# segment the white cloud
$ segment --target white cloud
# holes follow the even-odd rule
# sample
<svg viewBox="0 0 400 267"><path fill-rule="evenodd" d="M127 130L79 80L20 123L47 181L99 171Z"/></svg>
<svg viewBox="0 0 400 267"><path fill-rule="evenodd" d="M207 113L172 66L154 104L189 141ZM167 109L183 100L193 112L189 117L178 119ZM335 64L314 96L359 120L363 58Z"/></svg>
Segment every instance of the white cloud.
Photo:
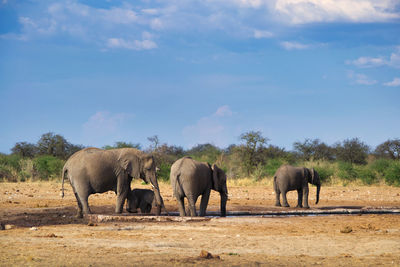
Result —
<svg viewBox="0 0 400 267"><path fill-rule="evenodd" d="M364 85L373 85L377 83L377 81L370 78L367 75L363 74L356 73L352 71L349 71L348 74L348 78L352 80L357 84Z"/></svg>
<svg viewBox="0 0 400 267"><path fill-rule="evenodd" d="M399 77L395 77L393 80L393 81L385 83L384 84L385 86L396 87L400 86L400 79Z"/></svg>
<svg viewBox="0 0 400 267"><path fill-rule="evenodd" d="M311 48L311 45L299 43L298 42L294 42L284 41L285 42L281 42L281 46L287 50L303 50Z"/></svg>
<svg viewBox="0 0 400 267"><path fill-rule="evenodd" d="M224 105L224 106L219 107L215 113L214 115L221 117L228 116L232 116L232 114L233 114L228 105Z"/></svg>
<svg viewBox="0 0 400 267"><path fill-rule="evenodd" d="M254 38L259 39L266 38L270 38L274 36L274 34L268 31L258 30L254 30Z"/></svg>
<svg viewBox="0 0 400 267"><path fill-rule="evenodd" d="M386 65L387 63L385 59L381 57L376 58L370 57L361 57L357 59L352 61L349 60L345 62L347 63L345 64L352 65L362 68L378 67L381 66Z"/></svg>
<svg viewBox="0 0 400 267"><path fill-rule="evenodd" d="M83 124L83 134L86 142L91 145L101 146L109 142L109 139L116 140L115 138L119 138L121 135L123 125L130 119L134 117L132 114L122 113L118 113L114 114L107 111L98 111L88 119L88 121Z"/></svg>
<svg viewBox="0 0 400 267"><path fill-rule="evenodd" d="M137 40L131 41L127 41L121 38L109 38L107 41L107 47L112 48L120 48L134 50L147 50L157 48L157 44L151 40L143 40L141 41Z"/></svg>
<svg viewBox="0 0 400 267"><path fill-rule="evenodd" d="M347 60L345 63L349 65L353 65L360 68L370 68L374 67L387 66L396 68L400 68L400 46L395 48L395 51L391 53L390 57L359 57L358 59L354 60Z"/></svg>
<svg viewBox="0 0 400 267"><path fill-rule="evenodd" d="M213 114L201 118L193 125L188 126L184 127L182 133L185 141L188 147L191 147L198 144L211 143L217 146L222 147L226 147L235 140L231 140L234 132L237 132L232 125L236 124L231 122L235 120L234 114L231 110L229 106L225 105L220 107Z"/></svg>
<svg viewBox="0 0 400 267"><path fill-rule="evenodd" d="M275 11L280 15L284 16L293 24L299 24L323 22L339 22L344 21L361 23L376 22L384 22L400 18L400 14L396 11L397 1L387 0L378 1L372 0L277 0L275 3Z"/></svg>

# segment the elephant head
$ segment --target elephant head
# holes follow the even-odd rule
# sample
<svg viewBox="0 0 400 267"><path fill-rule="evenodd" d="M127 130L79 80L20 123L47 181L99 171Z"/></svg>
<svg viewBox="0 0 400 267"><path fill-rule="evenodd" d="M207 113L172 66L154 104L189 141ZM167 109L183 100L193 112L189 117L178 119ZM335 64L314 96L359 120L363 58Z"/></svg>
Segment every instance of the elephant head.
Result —
<svg viewBox="0 0 400 267"><path fill-rule="evenodd" d="M158 183L156 175L156 167L154 157L133 148L124 148L119 150L121 151L118 159L122 167L127 173L131 178L139 178L143 179L147 183L151 183L153 188L156 202L157 209L156 213L158 216L161 212L161 208L164 207L165 208L160 192ZM129 197L127 201L132 201Z"/></svg>
<svg viewBox="0 0 400 267"><path fill-rule="evenodd" d="M225 217L226 215L226 205L228 198L228 194L226 182L226 175L224 171L219 168L216 164L212 164L211 169L213 174L212 185L212 189L220 193L221 203L220 202L220 207L221 217Z"/></svg>
<svg viewBox="0 0 400 267"><path fill-rule="evenodd" d="M317 186L316 199L316 203L314 204L318 204L319 200L320 189L321 187L321 183L319 175L314 169L313 167L310 171L311 175L311 181L310 183Z"/></svg>

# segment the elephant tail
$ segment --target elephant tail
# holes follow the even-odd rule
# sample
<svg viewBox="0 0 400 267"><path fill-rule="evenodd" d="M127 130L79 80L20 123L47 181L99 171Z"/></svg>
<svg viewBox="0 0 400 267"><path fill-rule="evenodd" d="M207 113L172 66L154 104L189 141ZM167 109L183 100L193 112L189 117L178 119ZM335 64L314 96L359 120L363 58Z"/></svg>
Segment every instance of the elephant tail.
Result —
<svg viewBox="0 0 400 267"><path fill-rule="evenodd" d="M64 167L62 173L62 190L61 197L64 198L64 180L66 175L68 175L68 169Z"/></svg>
<svg viewBox="0 0 400 267"><path fill-rule="evenodd" d="M277 177L276 174L273 178L273 187L276 194L278 191L277 185L276 182Z"/></svg>

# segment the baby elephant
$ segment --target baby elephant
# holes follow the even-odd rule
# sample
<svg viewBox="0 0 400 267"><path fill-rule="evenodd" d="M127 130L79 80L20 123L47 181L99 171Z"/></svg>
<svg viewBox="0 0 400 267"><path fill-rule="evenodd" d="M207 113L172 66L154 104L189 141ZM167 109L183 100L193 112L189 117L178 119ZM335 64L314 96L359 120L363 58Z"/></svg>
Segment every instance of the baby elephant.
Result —
<svg viewBox="0 0 400 267"><path fill-rule="evenodd" d="M140 208L142 214L143 213L150 213L154 202L154 193L152 190L146 189L133 189L127 198L131 200L127 202L127 211L132 213L136 213L138 208Z"/></svg>
<svg viewBox="0 0 400 267"><path fill-rule="evenodd" d="M320 179L318 173L314 169L310 169L302 167L295 167L288 165L282 165L276 172L274 176L274 189L276 197L276 206L281 206L280 199L280 194L282 194L283 206L289 207L287 200L286 195L288 191L297 190L298 194L298 201L297 208L305 207L303 208L309 208L308 202L308 198L309 190L308 183L312 184L317 186L316 199L316 205L319 201L319 196L321 184Z"/></svg>

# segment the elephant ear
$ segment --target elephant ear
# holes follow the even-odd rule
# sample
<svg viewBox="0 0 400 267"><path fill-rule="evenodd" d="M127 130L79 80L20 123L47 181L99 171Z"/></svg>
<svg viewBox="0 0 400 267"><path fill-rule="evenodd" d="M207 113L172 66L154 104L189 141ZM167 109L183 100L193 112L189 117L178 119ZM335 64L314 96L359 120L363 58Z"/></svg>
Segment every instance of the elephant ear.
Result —
<svg viewBox="0 0 400 267"><path fill-rule="evenodd" d="M121 168L125 171L133 178L140 178L140 161L138 156L132 153L129 153L129 151L123 151L125 152L121 153L118 159Z"/></svg>
<svg viewBox="0 0 400 267"><path fill-rule="evenodd" d="M216 190L214 191L219 191L220 189L219 172L220 171L217 165L215 164L213 164L211 168L213 177L213 187L212 189Z"/></svg>
<svg viewBox="0 0 400 267"><path fill-rule="evenodd" d="M143 160L143 166L145 170L149 170L153 168L154 162L154 160L152 156L147 156L149 157L144 157Z"/></svg>

